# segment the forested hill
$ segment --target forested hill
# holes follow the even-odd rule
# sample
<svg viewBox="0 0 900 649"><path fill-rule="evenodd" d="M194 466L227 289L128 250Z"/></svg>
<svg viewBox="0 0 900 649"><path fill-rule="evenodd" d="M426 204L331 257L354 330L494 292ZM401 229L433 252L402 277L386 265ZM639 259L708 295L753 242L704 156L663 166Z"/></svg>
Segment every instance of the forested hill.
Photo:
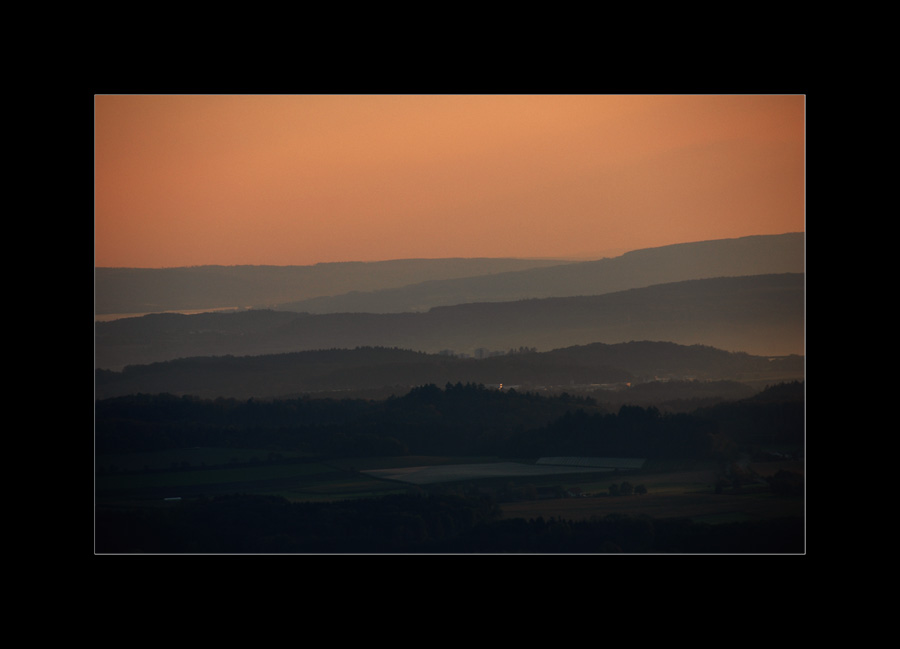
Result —
<svg viewBox="0 0 900 649"><path fill-rule="evenodd" d="M386 393L405 394L413 385L469 383L512 387L525 390L554 386L566 389L593 384L643 383L658 380L691 380L679 390L690 397L712 392L702 381L779 381L803 378L803 357L769 358L729 352L703 346L686 346L660 342L632 342L612 345L600 343L541 352L522 349L480 359L464 358L387 348L335 349L260 356L191 358L147 365L131 366L120 372L98 370L96 377L96 395L98 399L137 393L191 395L207 398L276 398L290 395L357 392L386 388ZM717 385L714 389L748 397L751 389ZM637 399L652 397L645 389Z"/></svg>
<svg viewBox="0 0 900 649"><path fill-rule="evenodd" d="M228 399L203 400L192 396L156 395L130 395L96 402L96 446L98 453L153 450L199 446L284 450L336 457L363 457L371 455L451 455L525 457L577 455L603 457L686 457L706 460L735 445L758 444L802 445L804 436L804 384L794 383L779 400L740 400L687 414L665 414L656 409L622 405L614 414L592 399L567 395L545 397L532 393L499 391L476 385L419 386L401 397L379 400L298 398L268 401Z"/></svg>
<svg viewBox="0 0 900 649"><path fill-rule="evenodd" d="M596 342L614 343L635 340L663 340L688 345L698 344L759 355L804 354L804 277L801 273L697 280L660 285L604 295L526 300L506 303L479 303L435 308L425 313L382 314L352 313L315 315L270 311L187 315L160 314L95 324L95 367L108 369L195 356L254 355L361 346L397 347L429 352L453 351L471 353L480 348L499 350L526 347L541 351Z"/></svg>

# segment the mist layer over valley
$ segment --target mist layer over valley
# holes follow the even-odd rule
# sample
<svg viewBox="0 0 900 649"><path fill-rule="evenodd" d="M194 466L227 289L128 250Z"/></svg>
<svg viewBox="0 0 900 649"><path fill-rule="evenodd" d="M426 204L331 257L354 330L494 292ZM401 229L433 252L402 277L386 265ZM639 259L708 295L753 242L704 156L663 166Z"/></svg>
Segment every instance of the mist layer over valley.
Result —
<svg viewBox="0 0 900 649"><path fill-rule="evenodd" d="M294 311L312 302L283 302L275 309L193 314L161 314L96 323L95 359L97 368L110 369L193 356L266 354L357 346L384 346L436 353L473 354L479 349L535 348L542 351L574 345L650 340L709 345L726 350L763 355L804 354L804 289L802 233L696 243L638 251L613 259L491 274L453 280L436 280L378 292L357 292L321 301L319 311L330 311L325 305L346 304L346 311L319 313ZM207 272L215 276L220 302L233 305L250 284L277 271L234 267L232 284L220 280L224 269L171 269L173 274ZM309 279L291 290L287 281L276 290L283 298L291 292L322 292L325 286ZM183 308L198 308L199 298L183 301L200 288L184 281L180 301ZM134 303L147 305L141 285L122 283ZM110 312L123 312L125 305L106 296L103 300ZM426 295L435 303L453 303L449 306L430 305ZM157 300L173 307L177 300ZM369 308L373 304L391 305L380 309ZM286 278L296 269L282 269ZM451 264L460 273L458 259ZM423 262L414 263L418 273Z"/></svg>
<svg viewBox="0 0 900 649"><path fill-rule="evenodd" d="M95 269L95 444L98 550L105 553L388 552L800 552L804 551L805 348L805 265L803 233L693 243L636 251L611 259L575 263L556 260L421 260L298 267L204 267L173 269ZM146 313L140 316L97 322L99 314ZM414 481L424 473L444 477Z"/></svg>
<svg viewBox="0 0 900 649"><path fill-rule="evenodd" d="M627 342L631 340L664 340L688 345L704 344L730 351L743 351L759 355L803 354L804 337L803 316L804 277L800 273L706 280L661 285L599 296L571 298L552 298L503 303L483 303L435 308L425 313L381 314L352 313L315 315L273 311L252 311L190 315L160 314L96 324L96 367L107 369L193 356L252 355L362 346L398 347L418 351L474 354L477 349L503 350L529 346L544 351L575 344Z"/></svg>

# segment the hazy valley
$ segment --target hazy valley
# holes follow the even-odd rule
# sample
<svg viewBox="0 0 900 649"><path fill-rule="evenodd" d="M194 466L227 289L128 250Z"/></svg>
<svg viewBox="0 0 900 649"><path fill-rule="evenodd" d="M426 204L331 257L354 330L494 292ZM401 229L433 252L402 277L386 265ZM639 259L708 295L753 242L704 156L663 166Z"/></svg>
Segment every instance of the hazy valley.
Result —
<svg viewBox="0 0 900 649"><path fill-rule="evenodd" d="M269 309L195 314L163 314L96 323L96 367L109 369L192 356L269 354L340 347L383 346L438 353L449 349L458 354L474 354L477 349L504 350L530 346L542 351L574 345L651 340L704 345L761 355L803 354L804 314L803 235L793 234L679 245L633 252L617 258L414 284L388 290L350 293L320 300L317 314L300 310L311 302L286 299L291 293L287 280L278 290L283 301ZM218 301L209 305L211 309L251 300L240 291L277 270L235 267L231 285L221 279L224 269L166 269L142 275L147 278L168 273L186 276L204 271L216 275ZM145 292L163 292L171 278L151 290L138 283L124 283L115 291L146 307ZM209 297L189 296L204 289L183 278L179 308L196 309ZM320 282L296 282L293 294L327 290ZM103 297L108 313L125 311L126 301ZM348 278L362 272L360 265L347 264ZM332 312L326 305L348 304L346 311ZM408 282L411 275L394 276L396 283ZM282 269L281 277L290 277L298 269ZM422 275L422 262L414 262L415 274ZM174 309L176 300L156 300ZM271 304L275 294L259 290ZM381 310L371 305L394 304ZM98 278L97 294L104 287ZM317 267L303 267L305 274Z"/></svg>
<svg viewBox="0 0 900 649"><path fill-rule="evenodd" d="M584 262L566 262L559 260L483 259L400 260L381 262L352 262L283 267L263 266L211 266L153 269L125 268L95 268L95 315L238 308L275 309L313 313L357 312L390 313L427 310L433 307L478 302L495 302L552 297L589 296L695 279L804 272L804 234L792 233L683 244L633 251L617 257Z"/></svg>
<svg viewBox="0 0 900 649"><path fill-rule="evenodd" d="M95 315L210 310L196 314L159 313L95 323L95 428L98 549L103 552L803 552L805 413L805 270L803 233L669 245L590 262L491 259L417 260L290 267L214 266L165 269L95 269ZM486 469L477 479L448 478L426 486L377 473L426 466L468 466L474 463ZM225 530L226 522L251 511L262 522L255 532ZM588 459L582 470L546 468ZM638 463L615 469L622 457ZM507 474L511 462L523 472ZM197 520L219 521L197 528Z"/></svg>

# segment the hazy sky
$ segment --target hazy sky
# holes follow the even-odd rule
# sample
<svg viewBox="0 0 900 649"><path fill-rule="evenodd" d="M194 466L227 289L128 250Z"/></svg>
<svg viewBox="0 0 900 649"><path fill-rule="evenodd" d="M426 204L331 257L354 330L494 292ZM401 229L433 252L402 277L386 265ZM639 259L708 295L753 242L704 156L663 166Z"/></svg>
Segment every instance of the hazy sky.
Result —
<svg viewBox="0 0 900 649"><path fill-rule="evenodd" d="M801 95L424 95L95 95L95 265L100 266L165 267L209 264L302 265L321 262L450 257L516 257L595 258L634 249L689 241L805 231L805 98Z"/></svg>

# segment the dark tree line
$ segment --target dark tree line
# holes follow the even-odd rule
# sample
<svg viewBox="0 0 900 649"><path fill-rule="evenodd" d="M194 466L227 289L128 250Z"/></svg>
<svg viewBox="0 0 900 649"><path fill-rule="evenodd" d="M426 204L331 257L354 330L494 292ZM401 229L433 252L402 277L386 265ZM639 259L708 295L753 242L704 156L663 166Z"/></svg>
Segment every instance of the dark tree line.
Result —
<svg viewBox="0 0 900 649"><path fill-rule="evenodd" d="M804 551L804 526L801 518L776 519L757 522L710 525L683 519L658 520L645 517L615 514L580 522L543 518L499 520L496 507L489 497L473 492L463 496L411 494L333 503L291 503L280 497L236 495L175 504L171 507L136 510L99 510L96 516L96 551L100 553L570 553L798 553Z"/></svg>
<svg viewBox="0 0 900 649"><path fill-rule="evenodd" d="M99 369L95 371L95 390L100 399L139 392L152 393L170 390L212 398L225 395L241 398L258 398L326 391L362 391L412 385L469 382L489 384L503 383L535 386L633 382L637 384L653 380L655 376L688 376L717 380L779 375L794 376L803 375L803 357L773 359L723 351L709 347L645 341L607 345L599 343L544 352L522 347L476 359L382 347L358 347L354 349L328 349L281 354L197 356L141 365L129 365L118 371Z"/></svg>
<svg viewBox="0 0 900 649"><path fill-rule="evenodd" d="M690 415L662 415L657 409L623 405L617 413L589 413L582 409L571 411L548 425L525 433L512 440L526 456L559 455L615 456L622 457L689 457L698 458L711 457L716 448L717 427L714 421L701 419Z"/></svg>
<svg viewBox="0 0 900 649"><path fill-rule="evenodd" d="M303 452L323 456L358 456L420 454L491 455L530 457L549 455L580 455L713 458L738 444L766 441L803 441L805 408L802 400L747 400L687 414L663 414L653 407L624 406L610 413L592 399L567 395L552 397L486 388L482 385L456 383L442 389L430 383L401 396L379 401L299 398L273 401L222 399L209 400L168 395L135 395L98 401L95 410L95 445L98 453L153 450L199 446L217 446Z"/></svg>

